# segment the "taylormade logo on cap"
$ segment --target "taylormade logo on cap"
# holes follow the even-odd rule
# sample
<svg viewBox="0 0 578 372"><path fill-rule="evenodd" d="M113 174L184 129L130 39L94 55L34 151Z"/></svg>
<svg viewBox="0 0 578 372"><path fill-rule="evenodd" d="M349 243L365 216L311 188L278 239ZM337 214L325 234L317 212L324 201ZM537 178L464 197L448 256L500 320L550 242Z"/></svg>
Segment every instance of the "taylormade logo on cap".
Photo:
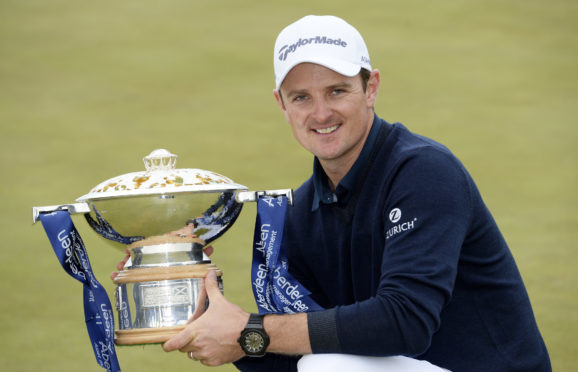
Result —
<svg viewBox="0 0 578 372"><path fill-rule="evenodd" d="M312 43L319 44L330 44L343 47L347 47L347 43L340 38L336 40L330 38L326 36L317 36L306 39L300 39L295 43L290 45L284 45L279 51L279 60L284 61L287 59L288 54L294 52L298 48L304 45Z"/></svg>
<svg viewBox="0 0 578 372"><path fill-rule="evenodd" d="M340 18L333 16L316 16L310 15L302 18L283 29L278 36L275 44L274 65L276 89L279 89L283 81L292 68L301 63L307 62L321 65L345 76L355 76L363 68L371 70L370 60L366 45L360 33L352 26Z"/></svg>

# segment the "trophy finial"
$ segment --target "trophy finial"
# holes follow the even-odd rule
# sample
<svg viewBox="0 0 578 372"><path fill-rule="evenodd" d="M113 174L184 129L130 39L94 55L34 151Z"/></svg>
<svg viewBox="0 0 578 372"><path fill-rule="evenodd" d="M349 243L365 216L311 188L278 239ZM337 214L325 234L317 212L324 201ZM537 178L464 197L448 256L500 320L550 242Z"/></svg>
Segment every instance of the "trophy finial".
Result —
<svg viewBox="0 0 578 372"><path fill-rule="evenodd" d="M149 155L143 158L144 165L147 171L160 170L168 170L176 168L177 155L171 153L165 149L157 149L152 151Z"/></svg>

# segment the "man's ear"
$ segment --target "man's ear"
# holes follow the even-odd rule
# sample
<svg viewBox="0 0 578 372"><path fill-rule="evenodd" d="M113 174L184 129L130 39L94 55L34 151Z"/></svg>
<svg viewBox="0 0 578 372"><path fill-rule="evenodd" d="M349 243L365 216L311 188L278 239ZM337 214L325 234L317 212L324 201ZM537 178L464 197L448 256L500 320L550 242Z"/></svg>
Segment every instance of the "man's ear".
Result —
<svg viewBox="0 0 578 372"><path fill-rule="evenodd" d="M373 107L375 103L377 96L378 90L380 83L380 74L378 69L374 69L371 73L367 83L366 94L368 101L368 107Z"/></svg>
<svg viewBox="0 0 578 372"><path fill-rule="evenodd" d="M280 108L284 113L286 109L284 104L283 99L279 90L273 90L273 93L276 100Z"/></svg>
<svg viewBox="0 0 578 372"><path fill-rule="evenodd" d="M287 122L290 123L289 117L284 103L283 98L281 94L280 90L274 90L273 93L276 100Z"/></svg>

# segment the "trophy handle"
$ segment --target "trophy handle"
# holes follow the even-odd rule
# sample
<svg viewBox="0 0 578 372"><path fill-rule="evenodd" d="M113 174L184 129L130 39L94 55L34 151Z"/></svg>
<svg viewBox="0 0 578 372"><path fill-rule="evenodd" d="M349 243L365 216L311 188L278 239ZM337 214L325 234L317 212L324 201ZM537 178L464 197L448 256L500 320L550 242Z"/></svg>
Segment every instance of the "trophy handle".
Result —
<svg viewBox="0 0 578 372"><path fill-rule="evenodd" d="M274 197L281 196L286 196L288 205L293 205L293 189L280 189L276 190L250 191L236 191L235 199L238 203L255 202L262 196L270 196ZM58 205L33 207L33 224L37 222L41 213L48 213L61 210L66 210L73 214L84 214L92 212L88 203L80 202L82 203L77 203Z"/></svg>
<svg viewBox="0 0 578 372"><path fill-rule="evenodd" d="M90 212L90 206L86 203L74 203L72 204L57 205L49 206L33 207L33 224L37 222L41 213L48 213L62 210L66 210L73 214L85 214Z"/></svg>
<svg viewBox="0 0 578 372"><path fill-rule="evenodd" d="M279 189L277 190L250 191L237 191L236 196L236 201L240 203L251 202L256 202L260 196L270 196L274 197L281 196L287 196L287 205L293 205L293 189Z"/></svg>

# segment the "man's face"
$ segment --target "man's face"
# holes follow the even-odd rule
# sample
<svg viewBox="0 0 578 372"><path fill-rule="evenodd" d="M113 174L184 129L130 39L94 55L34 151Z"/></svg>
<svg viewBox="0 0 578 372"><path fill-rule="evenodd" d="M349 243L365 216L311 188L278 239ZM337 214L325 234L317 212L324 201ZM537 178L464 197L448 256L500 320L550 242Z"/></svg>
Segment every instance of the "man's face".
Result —
<svg viewBox="0 0 578 372"><path fill-rule="evenodd" d="M320 65L309 63L302 63L293 68L287 75L279 90L274 92L276 98L298 142L306 149L318 157L324 166L329 165L350 167L357 158L368 134L373 120L373 108L379 83L379 72L374 69L364 92L360 76L346 77Z"/></svg>

